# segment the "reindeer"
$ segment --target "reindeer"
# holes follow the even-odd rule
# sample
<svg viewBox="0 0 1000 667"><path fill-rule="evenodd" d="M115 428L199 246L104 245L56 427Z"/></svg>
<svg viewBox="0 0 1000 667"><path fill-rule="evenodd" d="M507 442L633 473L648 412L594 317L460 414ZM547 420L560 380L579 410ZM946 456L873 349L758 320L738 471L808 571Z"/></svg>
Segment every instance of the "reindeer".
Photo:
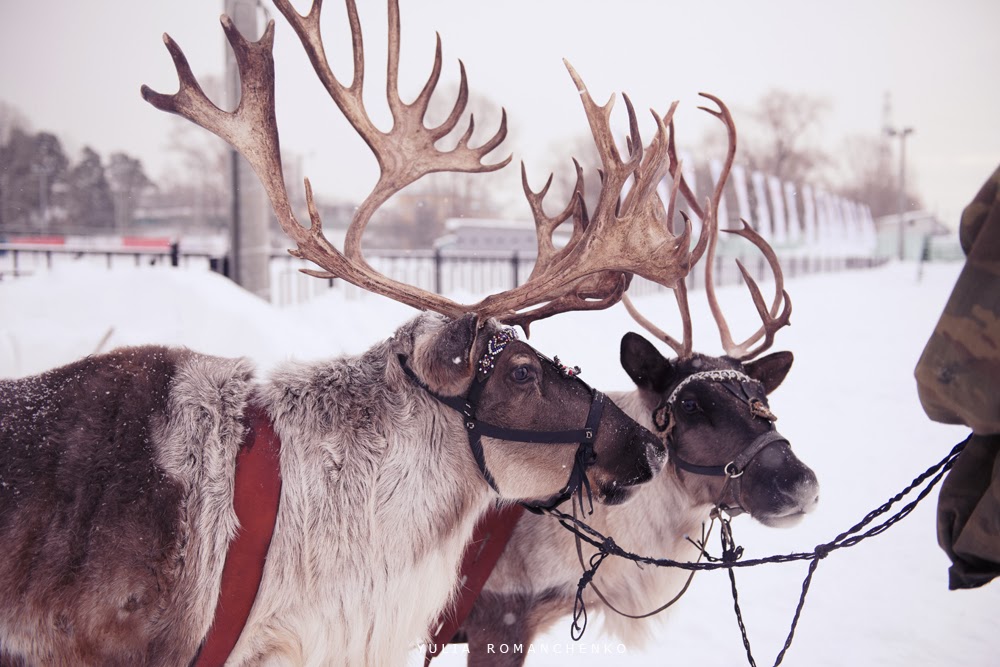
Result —
<svg viewBox="0 0 1000 667"><path fill-rule="evenodd" d="M373 214L393 194L432 171L488 172L508 164L483 161L506 136L505 118L494 136L479 147L469 146L472 125L450 151L433 146L457 125L468 97L464 72L456 106L441 126L429 128L422 122L441 69L440 40L428 82L415 101L405 104L398 95L400 16L396 0L389 0L388 102L394 121L388 133L374 126L363 105L364 62L360 26L354 0L346 2L353 44L354 80L345 86L331 72L320 33L320 0L303 16L286 0L274 4L297 34L322 84L377 158L382 174L357 210L341 252L325 238L308 180L305 185L310 227L298 223L282 175L274 102L273 20L257 43L246 40L225 16L221 21L240 68L241 100L234 112L221 111L204 95L178 45L165 35L181 86L170 96L142 87L142 96L156 108L178 114L229 141L256 170L283 230L297 246L290 252L319 266L310 275L338 278L424 311L364 354L316 363L289 363L259 381L250 362L161 347L124 348L25 379L0 382L0 657L0 664L107 665L400 664L453 594L460 557L477 519L492 503L531 500L548 506L580 491L608 504L622 502L660 469L663 443L606 398L517 338L512 329L565 311L608 307L621 299L633 273L673 285L691 263L690 224L677 236L663 223L667 213L655 187L667 169L666 120L653 113L657 132L644 147L631 104L628 154L619 154L607 123L612 103L598 108L570 66L606 170L599 204L591 217L583 205L582 178L563 214L538 220L539 259L527 283L468 306L391 279L370 267L360 251L362 235ZM574 229L569 243L556 251L551 242L553 229L572 216ZM540 212L547 188L533 192L521 167L528 204Z"/></svg>
<svg viewBox="0 0 1000 667"><path fill-rule="evenodd" d="M785 379L794 358L789 351L758 357L772 346L775 333L790 322L791 305L776 255L766 241L744 222L740 230L724 230L746 238L763 252L775 277L775 297L769 309L745 267L737 261L763 325L742 343L735 343L715 293L713 270L718 224L715 214L736 151L736 130L727 107L717 98L706 94L720 109L702 108L721 120L727 128L730 149L719 180L704 212L681 177L673 146L673 127L670 123L669 172L708 232L705 265L705 292L721 338L725 356L715 357L693 353L692 328L684 279L679 281L674 291L683 322L680 342L641 315L625 294L622 301L637 322L676 352L676 359L668 359L639 334L627 333L621 341L621 364L637 387L632 392L608 394L627 414L664 437L669 459L658 478L638 491L627 506L595 506L586 522L631 552L683 561L697 561L701 549L686 537L701 535L703 525L713 512L746 513L767 526L791 526L818 503L818 486L815 474L792 453L788 441L776 431L766 397ZM524 664L525 652L497 648L528 647L535 636L572 611L581 569L595 551L547 517L525 513L456 637L469 641L469 665L511 666ZM584 600L588 610L603 611L605 630L633 647L640 647L653 631L649 619L681 597L694 574L673 568L639 567L614 557L603 564Z"/></svg>

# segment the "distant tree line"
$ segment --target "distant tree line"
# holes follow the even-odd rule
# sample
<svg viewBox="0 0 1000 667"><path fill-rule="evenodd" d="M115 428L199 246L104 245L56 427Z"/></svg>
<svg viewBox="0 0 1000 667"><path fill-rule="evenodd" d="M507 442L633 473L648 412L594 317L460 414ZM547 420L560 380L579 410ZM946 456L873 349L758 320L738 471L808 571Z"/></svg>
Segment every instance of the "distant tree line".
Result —
<svg viewBox="0 0 1000 667"><path fill-rule="evenodd" d="M0 113L0 229L9 232L76 232L121 230L127 227L142 192L153 185L144 170L141 161L123 152L112 153L107 160L89 146L83 148L77 160L71 160L58 137L47 131L31 132L18 112L6 107Z"/></svg>
<svg viewBox="0 0 1000 667"><path fill-rule="evenodd" d="M170 138L169 150L179 157L180 169L167 173L158 183L149 177L141 160L121 150L105 157L88 145L76 155L69 155L61 139L51 132L31 130L27 120L13 107L0 101L0 235L21 234L65 234L134 233L141 222L144 228L183 230L197 229L218 231L226 225L227 195L224 185L225 164L223 151L219 145L198 141L186 131L189 124L180 123Z"/></svg>

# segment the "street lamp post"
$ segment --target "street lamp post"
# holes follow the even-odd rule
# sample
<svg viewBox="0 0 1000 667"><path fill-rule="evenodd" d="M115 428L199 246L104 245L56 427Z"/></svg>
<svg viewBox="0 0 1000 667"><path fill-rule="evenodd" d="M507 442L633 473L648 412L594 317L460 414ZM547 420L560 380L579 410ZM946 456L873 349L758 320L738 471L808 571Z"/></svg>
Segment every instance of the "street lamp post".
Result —
<svg viewBox="0 0 1000 667"><path fill-rule="evenodd" d="M906 138L915 131L912 127L905 127L898 130L892 127L886 127L885 131L888 137L899 137L900 145L899 179L898 188L898 258L903 261L905 252L904 240L905 236L904 216L906 203L905 200L905 154Z"/></svg>

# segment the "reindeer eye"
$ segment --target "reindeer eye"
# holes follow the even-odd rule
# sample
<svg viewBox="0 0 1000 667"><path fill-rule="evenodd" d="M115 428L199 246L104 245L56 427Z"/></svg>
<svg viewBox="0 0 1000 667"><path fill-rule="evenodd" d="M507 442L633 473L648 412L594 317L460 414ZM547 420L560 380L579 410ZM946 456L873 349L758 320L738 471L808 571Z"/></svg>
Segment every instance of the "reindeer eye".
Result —
<svg viewBox="0 0 1000 667"><path fill-rule="evenodd" d="M512 380L517 383L522 384L531 380L533 376L531 369L527 366L518 366L512 370L510 375Z"/></svg>
<svg viewBox="0 0 1000 667"><path fill-rule="evenodd" d="M697 412L700 408L697 401L694 399L682 399L680 402L680 406L683 412L690 414Z"/></svg>

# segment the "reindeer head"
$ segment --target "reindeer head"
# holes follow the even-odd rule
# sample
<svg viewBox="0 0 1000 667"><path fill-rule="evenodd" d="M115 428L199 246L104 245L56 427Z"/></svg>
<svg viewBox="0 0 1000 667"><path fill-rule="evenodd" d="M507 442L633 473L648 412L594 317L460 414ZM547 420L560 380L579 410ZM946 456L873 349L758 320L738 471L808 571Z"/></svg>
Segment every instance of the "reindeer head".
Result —
<svg viewBox="0 0 1000 667"><path fill-rule="evenodd" d="M703 211L680 174L671 141L669 148L671 171L675 176L675 189L683 193L694 213L704 220L702 239L706 239L705 288L708 303L719 330L725 356L711 357L693 352L691 320L684 278L673 288L682 318L683 335L679 342L640 314L626 296L623 301L635 320L676 352L678 357L670 361L639 335L627 333L621 343L621 363L638 387L655 427L662 433L668 448L669 460L685 487L696 499L738 512L745 511L766 525L789 525L814 507L818 500L818 484L814 473L792 453L789 442L774 429L775 416L769 408L767 397L784 379L792 364L791 352L778 352L750 361L771 347L776 331L789 324L791 304L777 257L770 245L744 221L741 230L723 230L746 238L765 255L775 279L775 296L768 308L755 281L738 259L738 265L763 325L743 342L735 343L715 294L714 275L718 222L716 214L736 151L736 132L730 113L720 99L706 96L718 105L718 111L705 109L725 123L730 145L718 184Z"/></svg>
<svg viewBox="0 0 1000 667"><path fill-rule="evenodd" d="M682 484L695 499L706 504L718 504L735 511L743 510L767 526L790 525L813 508L818 500L818 485L814 472L794 455L787 440L777 435L767 397L783 380L790 369L793 359L791 352L778 352L744 363L729 356L713 357L697 354L678 359L667 359L649 342L637 334L629 333L622 338L621 363L636 385L657 429L662 429L671 461Z"/></svg>

